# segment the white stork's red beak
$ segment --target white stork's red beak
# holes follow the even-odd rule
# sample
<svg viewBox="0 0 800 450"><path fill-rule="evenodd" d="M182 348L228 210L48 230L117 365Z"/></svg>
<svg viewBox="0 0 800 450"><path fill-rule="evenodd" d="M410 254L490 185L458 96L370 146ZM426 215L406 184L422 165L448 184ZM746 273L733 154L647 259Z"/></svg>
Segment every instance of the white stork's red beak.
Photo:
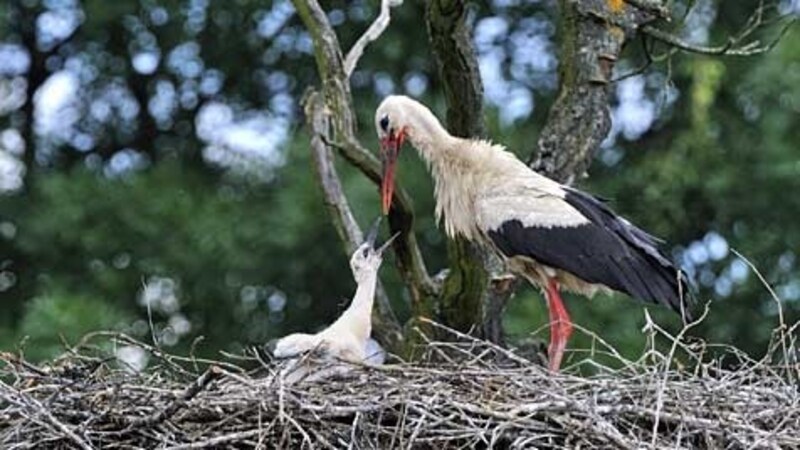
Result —
<svg viewBox="0 0 800 450"><path fill-rule="evenodd" d="M391 131L384 137L380 139L380 152L383 170L383 175L381 187L382 211L385 216L390 211L393 196L395 172L398 155L405 138L405 133L402 129L398 131Z"/></svg>

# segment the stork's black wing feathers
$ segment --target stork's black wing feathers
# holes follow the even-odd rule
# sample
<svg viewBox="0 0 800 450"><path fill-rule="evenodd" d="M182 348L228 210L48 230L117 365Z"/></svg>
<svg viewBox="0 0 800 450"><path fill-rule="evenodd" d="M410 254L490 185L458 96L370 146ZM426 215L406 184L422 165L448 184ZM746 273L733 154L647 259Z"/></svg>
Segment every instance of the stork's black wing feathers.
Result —
<svg viewBox="0 0 800 450"><path fill-rule="evenodd" d="M489 231L488 235L500 251L509 257L519 255L528 256L545 265L569 272L590 283L602 284L638 299L669 306L688 320L690 312L682 300L688 298L689 293L683 276L667 258L656 247L661 241L618 216L600 200L588 194L569 188L564 188L566 192L565 200L589 220L587 224L568 227L547 227L525 226L518 220L506 221L499 229Z"/></svg>

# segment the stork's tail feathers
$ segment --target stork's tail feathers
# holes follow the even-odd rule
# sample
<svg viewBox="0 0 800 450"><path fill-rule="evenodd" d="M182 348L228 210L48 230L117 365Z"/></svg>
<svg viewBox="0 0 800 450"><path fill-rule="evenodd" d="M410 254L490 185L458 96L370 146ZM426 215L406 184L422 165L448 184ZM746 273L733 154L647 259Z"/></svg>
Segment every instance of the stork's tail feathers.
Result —
<svg viewBox="0 0 800 450"><path fill-rule="evenodd" d="M667 306L680 314L685 324L694 319L691 311L694 301L693 292L685 274L680 270L659 250L658 246L662 241L642 230L616 214L606 205L604 201L582 191L565 187L566 195L565 200L578 210L595 225L604 228L620 239L630 251L624 258L615 258L614 263L623 266L613 272L618 274L616 286L609 286L626 293L635 298Z"/></svg>

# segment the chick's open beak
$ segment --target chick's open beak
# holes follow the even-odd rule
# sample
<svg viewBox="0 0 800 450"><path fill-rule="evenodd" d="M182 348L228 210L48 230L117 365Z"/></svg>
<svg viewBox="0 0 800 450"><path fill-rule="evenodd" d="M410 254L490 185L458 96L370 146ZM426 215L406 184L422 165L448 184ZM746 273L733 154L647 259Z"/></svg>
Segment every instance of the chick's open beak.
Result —
<svg viewBox="0 0 800 450"><path fill-rule="evenodd" d="M376 240L379 232L381 220L383 218L379 216L373 223L368 232L366 237L365 242L369 244L371 248L375 249Z"/></svg>
<svg viewBox="0 0 800 450"><path fill-rule="evenodd" d="M379 255L383 253L399 235L401 233L397 232L385 242L382 245L378 246L377 241L377 237L379 233L380 226L382 219L380 215L373 223L368 232L366 237L365 242L368 243L375 253Z"/></svg>
<svg viewBox="0 0 800 450"><path fill-rule="evenodd" d="M380 152L383 170L383 175L381 187L381 191L382 211L384 215L388 214L392 202L394 187L394 181L397 158L405 137L405 131L401 130L396 132L391 132L385 137L380 139Z"/></svg>
<svg viewBox="0 0 800 450"><path fill-rule="evenodd" d="M376 253L380 255L390 246L395 239L399 236L400 232L398 231L393 235L377 249L376 248Z"/></svg>

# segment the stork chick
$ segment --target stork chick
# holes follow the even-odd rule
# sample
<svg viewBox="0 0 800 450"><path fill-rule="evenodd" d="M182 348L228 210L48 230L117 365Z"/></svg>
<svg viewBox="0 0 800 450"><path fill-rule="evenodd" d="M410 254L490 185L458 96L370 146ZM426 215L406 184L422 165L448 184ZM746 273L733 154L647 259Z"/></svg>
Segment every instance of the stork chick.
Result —
<svg viewBox="0 0 800 450"><path fill-rule="evenodd" d="M561 288L591 297L597 291L618 291L645 301L666 305L679 312L685 320L688 315L683 299L687 289L681 273L656 247L660 241L617 215L600 200L579 190L560 184L533 171L502 146L486 141L454 137L448 133L429 109L415 100L402 96L388 96L376 110L375 125L380 140L383 171L381 191L383 213L388 214L392 203L396 160L406 138L427 164L435 181L436 217L450 237L459 235L490 247L505 261L509 269L542 289L546 298L550 317L549 369L557 372L573 327L559 293Z"/></svg>
<svg viewBox="0 0 800 450"><path fill-rule="evenodd" d="M297 333L289 335L275 341L272 353L275 358L291 360L284 371L286 381L291 382L307 379L313 368L303 363L301 357L311 352L326 361L334 361L367 362L374 361L377 355L367 353L368 346L372 353L381 351L375 349L375 343L370 343L371 318L379 269L381 265L383 252L398 235L393 236L380 247L375 246L380 223L380 217L372 226L364 243L356 249L351 258L350 264L357 288L351 304L334 323L316 334Z"/></svg>

